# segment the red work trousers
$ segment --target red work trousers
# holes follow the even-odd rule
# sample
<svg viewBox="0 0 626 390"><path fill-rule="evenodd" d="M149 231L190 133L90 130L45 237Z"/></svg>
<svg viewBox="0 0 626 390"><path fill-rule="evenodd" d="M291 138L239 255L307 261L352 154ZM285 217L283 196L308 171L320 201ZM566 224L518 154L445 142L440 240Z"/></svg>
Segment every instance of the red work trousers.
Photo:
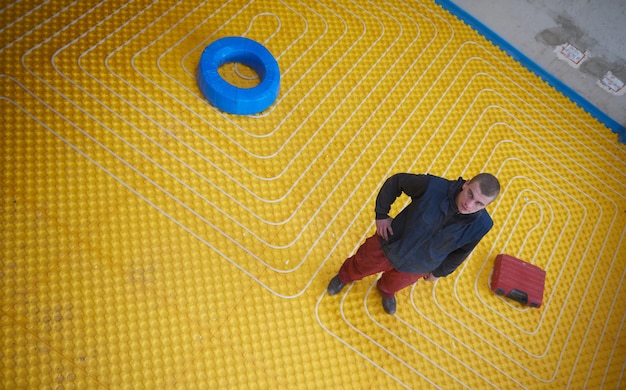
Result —
<svg viewBox="0 0 626 390"><path fill-rule="evenodd" d="M406 273L395 270L383 252L379 236L375 234L370 237L362 244L354 255L345 260L339 271L339 278L341 282L346 284L380 272L384 272L377 283L377 287L380 293L383 297L390 298L398 291L413 284L427 274L418 274Z"/></svg>

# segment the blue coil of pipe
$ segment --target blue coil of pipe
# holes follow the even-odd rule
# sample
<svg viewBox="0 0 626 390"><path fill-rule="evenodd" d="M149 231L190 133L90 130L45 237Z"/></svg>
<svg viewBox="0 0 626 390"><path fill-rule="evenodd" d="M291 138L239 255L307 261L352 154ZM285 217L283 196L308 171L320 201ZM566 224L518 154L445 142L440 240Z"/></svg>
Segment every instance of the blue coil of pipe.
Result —
<svg viewBox="0 0 626 390"><path fill-rule="evenodd" d="M204 49L198 66L197 81L201 92L212 105L221 110L228 113L242 115L248 115L260 113L272 105L278 97L280 82L280 73L277 61L269 51L261 44L248 38L240 37L224 37L213 42ZM232 85L222 78L218 71L221 66L228 63L240 63L250 67L257 73L261 81L258 85L252 88L242 88Z"/></svg>

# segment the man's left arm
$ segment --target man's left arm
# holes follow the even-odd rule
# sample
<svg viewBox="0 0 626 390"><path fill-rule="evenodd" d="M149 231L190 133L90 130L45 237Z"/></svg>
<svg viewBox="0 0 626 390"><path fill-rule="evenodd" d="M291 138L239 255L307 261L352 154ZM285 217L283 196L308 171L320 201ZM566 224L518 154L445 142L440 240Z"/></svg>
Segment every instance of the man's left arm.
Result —
<svg viewBox="0 0 626 390"><path fill-rule="evenodd" d="M447 257L438 268L431 272L431 275L437 278L441 277L445 277L453 272L458 268L480 242L480 238L479 240L474 241L467 244L450 253Z"/></svg>

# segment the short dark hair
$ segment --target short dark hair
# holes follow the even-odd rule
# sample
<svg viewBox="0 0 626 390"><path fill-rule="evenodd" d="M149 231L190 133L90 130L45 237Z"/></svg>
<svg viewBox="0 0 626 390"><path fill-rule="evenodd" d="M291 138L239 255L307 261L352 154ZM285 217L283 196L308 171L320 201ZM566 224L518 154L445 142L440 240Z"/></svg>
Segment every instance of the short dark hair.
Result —
<svg viewBox="0 0 626 390"><path fill-rule="evenodd" d="M496 198L499 194L500 190L500 184L498 180L494 175L487 173L479 173L470 180L470 183L477 182L481 191L484 196Z"/></svg>

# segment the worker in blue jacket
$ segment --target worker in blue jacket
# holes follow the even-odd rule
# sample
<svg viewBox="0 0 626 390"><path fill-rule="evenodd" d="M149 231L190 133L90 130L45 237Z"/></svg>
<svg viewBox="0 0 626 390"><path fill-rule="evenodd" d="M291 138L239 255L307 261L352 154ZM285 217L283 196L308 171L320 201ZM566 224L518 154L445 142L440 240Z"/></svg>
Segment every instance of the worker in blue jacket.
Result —
<svg viewBox="0 0 626 390"><path fill-rule="evenodd" d="M463 179L450 180L427 174L399 173L388 178L380 190L376 200L376 233L365 241L354 255L345 260L338 273L329 283L327 290L330 295L338 294L346 284L376 273L383 272L376 285L382 297L383 309L389 314L394 314L396 310L395 293L423 278L428 281L434 281L451 273L462 263L492 227L493 222L485 207L495 200L500 191L500 184L496 177L487 173L481 173L467 181ZM411 198L411 202L394 218L388 216L392 205L403 192Z"/></svg>

